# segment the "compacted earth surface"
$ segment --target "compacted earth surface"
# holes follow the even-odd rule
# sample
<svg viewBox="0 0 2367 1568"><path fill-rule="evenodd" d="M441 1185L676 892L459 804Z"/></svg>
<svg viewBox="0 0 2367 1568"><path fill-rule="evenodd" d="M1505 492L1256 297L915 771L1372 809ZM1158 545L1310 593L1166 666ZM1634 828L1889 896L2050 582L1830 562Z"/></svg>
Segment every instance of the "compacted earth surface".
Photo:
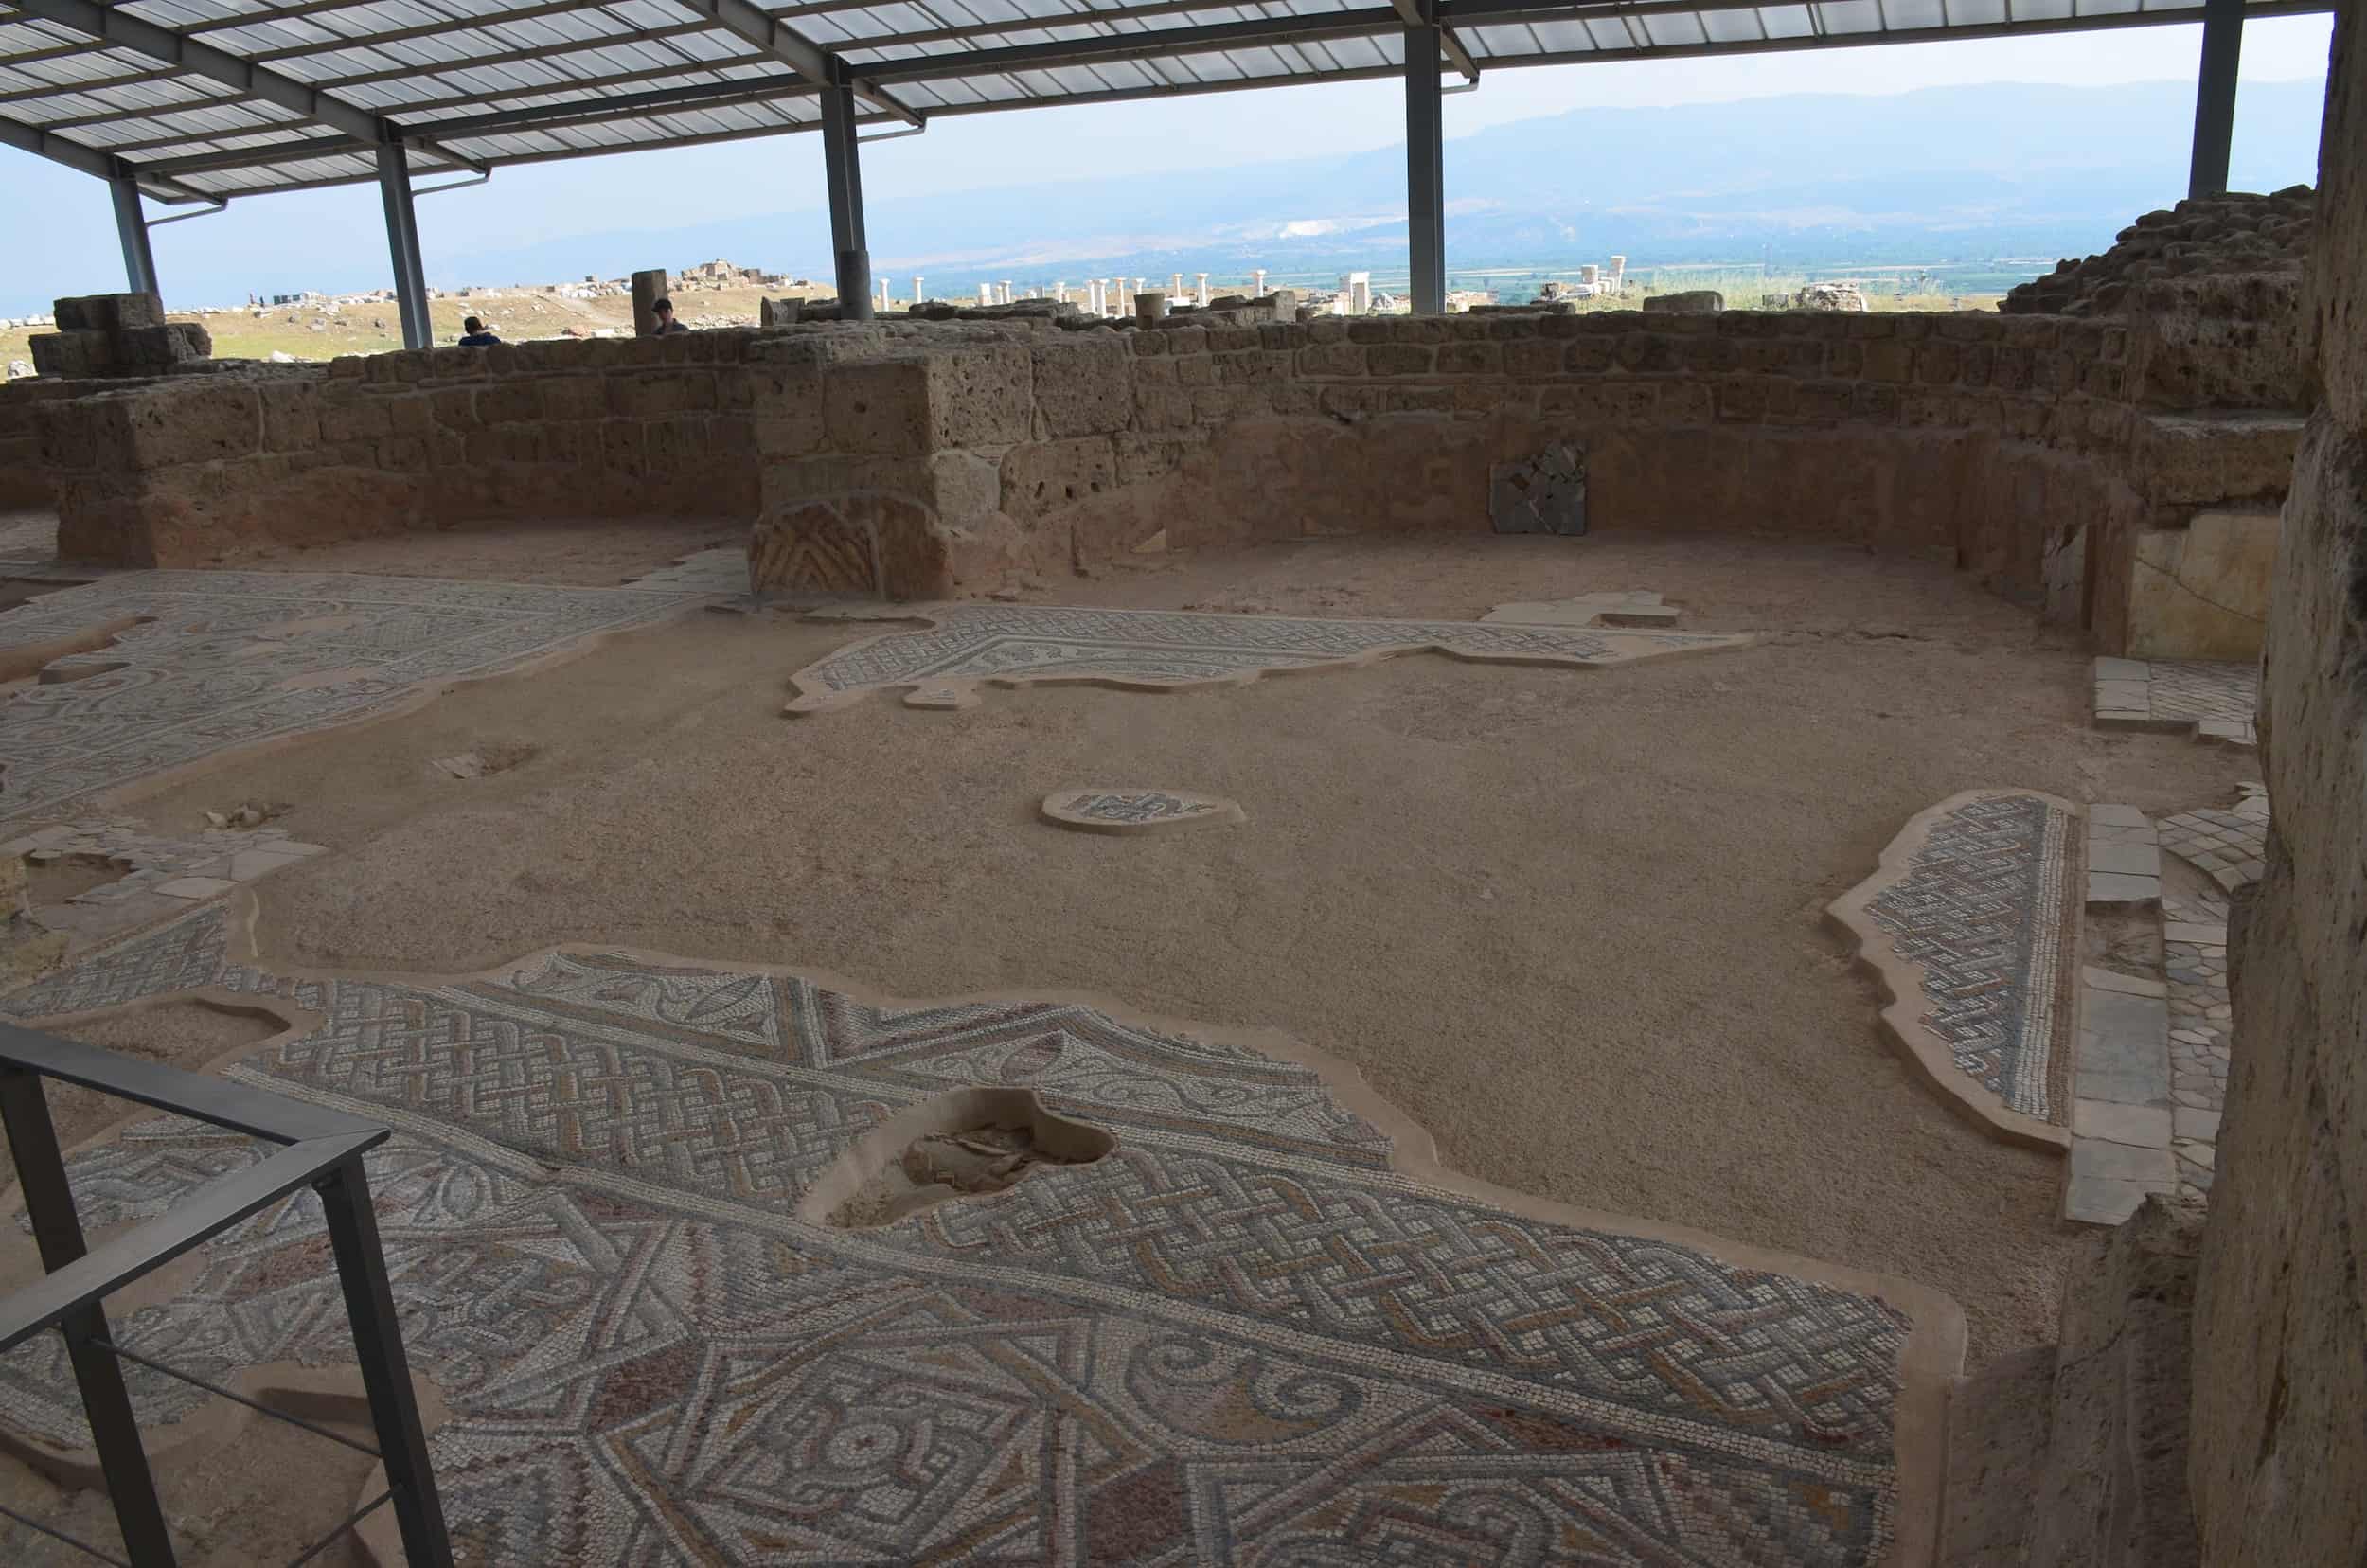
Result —
<svg viewBox="0 0 2367 1568"><path fill-rule="evenodd" d="M1281 615L1475 620L1496 604L1642 588L1665 596L1683 633L1750 633L1751 643L1598 668L1474 663L1429 653L1165 693L1083 686L985 686L974 706L932 711L878 692L827 712L785 716L796 671L897 626L805 619L789 609L696 608L512 673L442 685L426 703L124 784L98 802L106 819L187 836L242 801L273 802L273 827L330 850L253 883L253 963L276 974L476 975L570 942L823 975L900 997L1094 995L1148 1014L1280 1036L1343 1064L1434 1141L1442 1167L1504 1190L1913 1280L1962 1304L1969 1367L2054 1339L2061 1273L2082 1232L2059 1220L2062 1159L1987 1137L1920 1083L1877 1030L1881 999L1823 915L1914 814L1966 789L2012 786L2168 813L2228 793L2253 760L2179 737L2091 730L2087 650L1947 565L1801 543L1602 535L1576 541L1443 537L1339 541L1161 558L1028 589L1024 602ZM602 527L444 535L323 548L240 568L614 586L713 543L694 530ZM1172 836L1064 832L1039 817L1046 792L1077 785L1203 792L1239 803L1246 821ZM194 1065L276 1026L219 1012L175 1059Z"/></svg>

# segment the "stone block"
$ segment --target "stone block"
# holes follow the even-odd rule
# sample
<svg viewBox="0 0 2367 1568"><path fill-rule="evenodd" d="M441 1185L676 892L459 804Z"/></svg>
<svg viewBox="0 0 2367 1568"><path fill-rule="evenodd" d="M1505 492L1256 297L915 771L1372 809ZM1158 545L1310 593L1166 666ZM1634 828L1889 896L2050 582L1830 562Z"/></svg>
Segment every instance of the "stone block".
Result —
<svg viewBox="0 0 2367 1568"><path fill-rule="evenodd" d="M111 426L122 459L134 468L152 468L252 455L261 448L261 411L257 383L243 377L192 377L104 399L103 432Z"/></svg>
<svg viewBox="0 0 2367 1568"><path fill-rule="evenodd" d="M1002 509L1002 468L995 460L970 452L942 453L931 459L932 497L936 514L943 525L953 528L977 526Z"/></svg>
<svg viewBox="0 0 2367 1568"><path fill-rule="evenodd" d="M1014 446L1003 454L1000 476L1001 510L1023 523L1098 495L1115 486L1115 455L1107 437Z"/></svg>
<svg viewBox="0 0 2367 1568"><path fill-rule="evenodd" d="M2161 856L2157 846L2142 844L2095 843L2089 847L2088 860L2091 871L2153 878L2161 876Z"/></svg>
<svg viewBox="0 0 2367 1568"><path fill-rule="evenodd" d="M522 378L510 378L493 382L476 392L475 417L488 425L539 420L544 416L542 384L539 381Z"/></svg>
<svg viewBox="0 0 2367 1568"><path fill-rule="evenodd" d="M1421 345L1396 343L1384 343L1371 346L1367 357L1370 373L1376 376L1410 376L1430 374L1433 368L1436 350Z"/></svg>
<svg viewBox="0 0 2367 1568"><path fill-rule="evenodd" d="M36 374L73 380L112 374L114 366L112 345L108 333L81 330L34 334L27 340Z"/></svg>
<svg viewBox="0 0 2367 1568"><path fill-rule="evenodd" d="M2075 1100L2072 1128L2076 1137L2166 1150L2172 1135L2172 1114L2169 1109L2155 1106L2127 1105L2109 1101L2081 1099Z"/></svg>
<svg viewBox="0 0 2367 1568"><path fill-rule="evenodd" d="M1113 335L1063 333L1030 344L1027 350L1035 411L1040 427L1019 437L1058 438L1107 434L1127 428L1132 418L1131 355L1127 340ZM1168 343L1168 334L1137 334L1144 342ZM1014 395L1023 399L1026 391L1015 388Z"/></svg>
<svg viewBox="0 0 2367 1568"><path fill-rule="evenodd" d="M306 452L317 448L321 441L315 382L309 379L261 383L258 393L262 425L261 441L264 450L276 453Z"/></svg>
<svg viewBox="0 0 2367 1568"><path fill-rule="evenodd" d="M828 371L824 408L828 445L832 450L847 454L921 454L932 446L930 360L920 355L834 365Z"/></svg>
<svg viewBox="0 0 2367 1568"><path fill-rule="evenodd" d="M933 354L927 359L928 442L934 448L1011 445L1033 437L1033 378L1029 347L1019 342ZM1112 400L1121 417L1131 417L1122 399L1113 394Z"/></svg>
<svg viewBox="0 0 2367 1568"><path fill-rule="evenodd" d="M1649 313L1710 314L1724 312L1725 303L1722 294L1713 289L1677 292L1648 296L1643 302L1643 311Z"/></svg>
<svg viewBox="0 0 2367 1568"><path fill-rule="evenodd" d="M2258 657L2265 631L2280 529L2280 513L2267 508L2208 510L2196 514L2184 528L2143 531L2130 536L2127 647L2134 655L2178 659L2245 660Z"/></svg>

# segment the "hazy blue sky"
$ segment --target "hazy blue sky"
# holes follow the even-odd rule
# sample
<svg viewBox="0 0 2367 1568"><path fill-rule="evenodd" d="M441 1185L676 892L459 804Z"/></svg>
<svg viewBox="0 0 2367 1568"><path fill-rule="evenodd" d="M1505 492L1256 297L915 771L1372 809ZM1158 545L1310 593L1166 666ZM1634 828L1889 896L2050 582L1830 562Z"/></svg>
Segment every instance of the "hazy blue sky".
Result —
<svg viewBox="0 0 2367 1568"><path fill-rule="evenodd" d="M1100 172L1180 173L1257 161L1383 147L1402 140L1402 95L1396 82L1372 81L964 117L939 123L923 135L864 148L865 192L874 199L1038 182L1080 169L1079 149ZM1587 106L1667 106L1806 92L1886 94L1936 85L2016 81L2081 85L2193 78L2200 27L2163 27L1768 55L1489 71L1477 91L1446 98L1446 135ZM797 212L776 261L827 272L828 230L812 214L823 199L817 135L801 135L501 169L488 186L423 199L418 209L431 282L444 282L438 258L578 233L675 226L727 213ZM384 245L375 188L359 187L240 200L224 213L154 230L153 244L169 300L179 307L233 302L182 297L171 287L175 269L256 277L258 287L296 288L329 248L379 260ZM121 265L106 195L98 181L27 154L0 148L0 228L12 236L0 289L0 314L40 310L53 295L120 288ZM2246 28L2242 65L2245 80L2323 79L2332 19L2315 16L2252 22Z"/></svg>

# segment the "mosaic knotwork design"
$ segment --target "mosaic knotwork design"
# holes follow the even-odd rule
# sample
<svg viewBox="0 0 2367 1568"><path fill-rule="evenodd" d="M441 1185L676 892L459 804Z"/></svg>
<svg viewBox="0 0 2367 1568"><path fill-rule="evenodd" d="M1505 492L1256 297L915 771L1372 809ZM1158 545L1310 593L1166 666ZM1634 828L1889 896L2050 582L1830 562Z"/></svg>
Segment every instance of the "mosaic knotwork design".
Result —
<svg viewBox="0 0 2367 1568"><path fill-rule="evenodd" d="M699 601L690 592L504 585L355 575L208 571L139 571L49 594L0 615L0 650L40 647L117 624L113 645L52 662L44 682L15 692L0 728L1 811L19 819L233 747L382 713L411 698L424 683L491 673L549 654L582 639L656 621Z"/></svg>
<svg viewBox="0 0 2367 1568"><path fill-rule="evenodd" d="M1385 1133L1344 1106L1311 1068L1076 1005L996 1001L886 1007L798 978L565 950L452 985L283 977L226 958L219 907L89 960L4 1005L18 1016L121 999L216 955L210 985L296 1001L326 1022L231 1066L233 1077L393 1123L398 1136L371 1158L382 1232L412 1360L452 1410L431 1451L456 1540L490 1562L1403 1563L1876 1564L1897 1538L1900 1481L1894 1448L1911 1320L1875 1296L1720 1259L1666 1240L1539 1221L1394 1173ZM869 1231L836 1231L794 1219L797 1186L883 1114L970 1083L1016 1083L1115 1134L1113 1153ZM204 1251L169 1302L119 1316L116 1330L142 1353L215 1377L261 1362L338 1363L350 1353L316 1205L305 1195L261 1212ZM72 1161L88 1222L135 1217L247 1157L252 1147L166 1120L89 1149ZM46 1341L0 1361L0 1419L58 1441L80 1431L70 1367ZM177 1386L133 1375L144 1422L166 1422L187 1406Z"/></svg>
<svg viewBox="0 0 2367 1568"><path fill-rule="evenodd" d="M1080 683L1153 689L1253 679L1265 672L1331 664L1357 664L1394 654L1430 650L1475 661L1580 667L1618 664L1653 656L1742 646L1749 636L1460 622L1326 619L1044 606L960 604L900 612L870 610L831 618L916 618L931 622L930 629L895 631L838 650L792 677L800 694L786 710L803 714L838 707L878 689L912 688L911 705L968 706L980 684Z"/></svg>
<svg viewBox="0 0 2367 1568"><path fill-rule="evenodd" d="M1144 824L1193 817L1221 809L1213 801L1187 801L1157 791L1135 794L1100 793L1077 795L1063 802L1064 810L1092 819L1123 824Z"/></svg>
<svg viewBox="0 0 2367 1568"><path fill-rule="evenodd" d="M2029 792L1960 796L1915 820L1892 846L1878 876L1834 906L1834 913L1856 932L1878 968L1896 967L1907 978L1900 1009L1957 1071L2012 1112L2038 1122L2061 1124L2068 1110L2062 1083L2073 1011L2069 1002L2074 902L2068 894L2076 813L2064 803Z"/></svg>

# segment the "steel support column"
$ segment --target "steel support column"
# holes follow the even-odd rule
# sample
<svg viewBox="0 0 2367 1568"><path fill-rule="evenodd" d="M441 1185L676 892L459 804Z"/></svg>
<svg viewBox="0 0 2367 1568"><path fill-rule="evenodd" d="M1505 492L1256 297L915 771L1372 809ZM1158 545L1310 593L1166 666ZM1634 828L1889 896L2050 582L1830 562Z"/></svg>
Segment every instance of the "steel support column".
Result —
<svg viewBox="0 0 2367 1568"><path fill-rule="evenodd" d="M1441 29L1436 24L1436 0L1416 0L1424 24L1402 29L1407 135L1407 181L1412 298L1415 314L1437 314L1445 312L1445 280L1442 86L1440 71Z"/></svg>
<svg viewBox="0 0 2367 1568"><path fill-rule="evenodd" d="M871 277L861 182L856 96L841 65L834 65L832 74L839 79L820 90L825 171L835 262L835 280L842 319L869 319L873 316Z"/></svg>
<svg viewBox="0 0 2367 1568"><path fill-rule="evenodd" d="M415 349L431 346L432 330L405 150L401 143L384 143L375 151L394 276L394 283L405 347Z"/></svg>
<svg viewBox="0 0 2367 1568"><path fill-rule="evenodd" d="M132 177L118 174L108 181L126 271L127 292L137 294L161 294L139 190Z"/></svg>
<svg viewBox="0 0 2367 1568"><path fill-rule="evenodd" d="M2221 195L2227 191L2245 0L2206 0L2198 83L2188 196Z"/></svg>

